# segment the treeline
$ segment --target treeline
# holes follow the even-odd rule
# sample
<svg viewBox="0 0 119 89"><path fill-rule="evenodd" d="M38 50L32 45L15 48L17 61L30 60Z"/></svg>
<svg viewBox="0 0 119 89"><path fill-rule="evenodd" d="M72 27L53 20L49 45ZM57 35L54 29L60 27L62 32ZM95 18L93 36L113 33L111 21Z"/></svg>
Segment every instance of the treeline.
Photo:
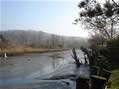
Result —
<svg viewBox="0 0 119 89"><path fill-rule="evenodd" d="M33 31L29 30L31 31L17 30L10 30L6 31L0 31L0 35L4 37L4 38L8 40L8 47L24 46L25 47L40 48L78 48L83 45L83 46L87 46L88 44L87 45L87 40L86 38L78 37L73 37L59 36L54 34L50 34L40 31Z"/></svg>

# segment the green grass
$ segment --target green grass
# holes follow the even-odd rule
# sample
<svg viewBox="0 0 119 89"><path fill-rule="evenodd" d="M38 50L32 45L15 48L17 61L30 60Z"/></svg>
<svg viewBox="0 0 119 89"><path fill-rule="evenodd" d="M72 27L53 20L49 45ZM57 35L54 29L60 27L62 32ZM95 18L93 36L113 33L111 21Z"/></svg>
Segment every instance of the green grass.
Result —
<svg viewBox="0 0 119 89"><path fill-rule="evenodd" d="M107 88L110 89L119 89L119 69L116 69L112 71L112 74L110 78L109 82L111 82L111 88Z"/></svg>

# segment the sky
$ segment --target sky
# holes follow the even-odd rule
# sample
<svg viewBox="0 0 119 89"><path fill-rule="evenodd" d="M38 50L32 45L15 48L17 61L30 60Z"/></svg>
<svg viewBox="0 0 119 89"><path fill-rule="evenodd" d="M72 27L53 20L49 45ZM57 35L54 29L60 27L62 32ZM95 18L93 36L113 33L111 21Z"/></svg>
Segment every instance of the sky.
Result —
<svg viewBox="0 0 119 89"><path fill-rule="evenodd" d="M79 9L77 6L79 2L79 0L2 0L0 3L1 8L0 6L1 13L0 15L1 19L0 30L10 30L14 29L23 30L33 30L42 31L59 35L68 36L73 36L88 37L88 32L82 28L83 27L79 24L80 25L74 25L72 24L77 17L78 17Z"/></svg>

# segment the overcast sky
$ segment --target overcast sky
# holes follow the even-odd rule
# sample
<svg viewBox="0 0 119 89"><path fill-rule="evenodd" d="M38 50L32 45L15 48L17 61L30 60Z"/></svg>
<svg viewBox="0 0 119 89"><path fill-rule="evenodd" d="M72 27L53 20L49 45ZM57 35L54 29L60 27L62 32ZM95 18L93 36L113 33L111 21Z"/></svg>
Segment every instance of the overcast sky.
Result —
<svg viewBox="0 0 119 89"><path fill-rule="evenodd" d="M1 12L0 16L1 22L0 26L1 26L0 30L20 29L25 30L38 30L50 33L58 34L59 35L72 36L76 36L87 37L88 36L88 32L83 30L83 28L81 28L81 25L74 25L72 24L74 20L78 17L79 8L77 6L79 2L79 0L2 0L0 4L1 4L0 6Z"/></svg>

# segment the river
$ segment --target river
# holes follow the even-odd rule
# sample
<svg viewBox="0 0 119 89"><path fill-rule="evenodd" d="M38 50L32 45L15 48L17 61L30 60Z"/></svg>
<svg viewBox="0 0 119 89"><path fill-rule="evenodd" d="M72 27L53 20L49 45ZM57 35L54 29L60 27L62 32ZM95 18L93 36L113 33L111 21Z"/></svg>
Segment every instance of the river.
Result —
<svg viewBox="0 0 119 89"><path fill-rule="evenodd" d="M63 80L47 80L54 77L56 78L60 76L72 75L78 73L81 77L81 75L85 76L89 76L89 67L86 65L81 65L81 66L78 70L75 66L74 61L72 57L72 51L70 50L68 51L53 52L41 53L40 54L38 53L26 54L22 56L9 57L6 59L1 59L0 64L0 89L37 89L67 89L67 87L64 83L60 82ZM84 63L84 56L82 51L78 50L77 49L77 53L79 58L82 63ZM74 84L75 83L69 80L68 81L73 83L70 84ZM51 88L54 87L54 82L56 88ZM74 89L70 87L69 89ZM64 80L67 81L67 79ZM37 88L34 88L35 87Z"/></svg>

